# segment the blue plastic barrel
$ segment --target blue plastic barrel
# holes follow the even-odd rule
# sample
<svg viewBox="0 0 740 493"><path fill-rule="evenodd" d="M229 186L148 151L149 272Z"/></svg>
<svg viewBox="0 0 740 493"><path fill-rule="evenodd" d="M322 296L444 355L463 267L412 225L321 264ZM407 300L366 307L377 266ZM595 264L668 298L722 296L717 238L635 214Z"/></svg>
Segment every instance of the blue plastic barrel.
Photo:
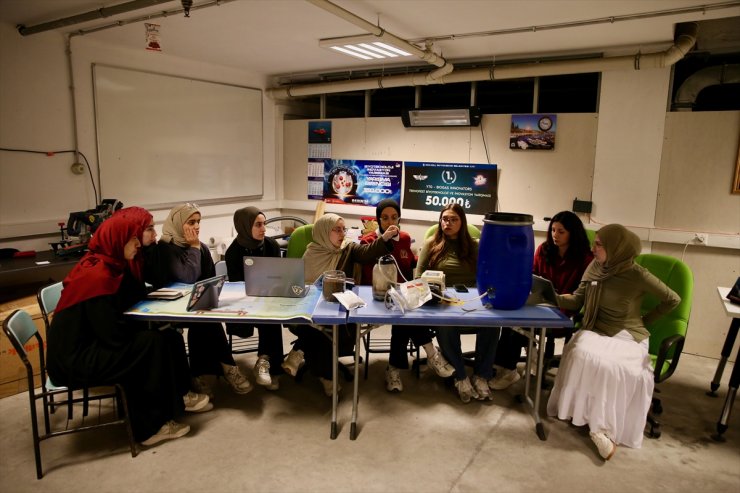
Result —
<svg viewBox="0 0 740 493"><path fill-rule="evenodd" d="M479 252L477 268L477 286L480 295L487 293L483 300L496 309L513 310L520 308L525 304L531 290L534 248L533 216L526 214L496 212L486 214L479 245Z"/></svg>

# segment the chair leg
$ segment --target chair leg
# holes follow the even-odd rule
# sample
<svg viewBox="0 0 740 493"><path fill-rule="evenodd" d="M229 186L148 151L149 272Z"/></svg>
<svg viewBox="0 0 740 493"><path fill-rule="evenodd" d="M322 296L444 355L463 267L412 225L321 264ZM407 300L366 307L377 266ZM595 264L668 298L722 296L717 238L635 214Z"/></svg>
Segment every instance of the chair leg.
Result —
<svg viewBox="0 0 740 493"><path fill-rule="evenodd" d="M661 434L660 422L658 421L652 413L648 413L647 420L650 427L650 431L648 432L648 436L655 439L660 438Z"/></svg>
<svg viewBox="0 0 740 493"><path fill-rule="evenodd" d="M120 403L121 407L118 411L119 416L124 415L125 426L129 440L130 449L132 458L137 456L138 452L136 448L136 442L135 442L131 425L126 395L124 389L120 384L115 384L116 396L116 401Z"/></svg>

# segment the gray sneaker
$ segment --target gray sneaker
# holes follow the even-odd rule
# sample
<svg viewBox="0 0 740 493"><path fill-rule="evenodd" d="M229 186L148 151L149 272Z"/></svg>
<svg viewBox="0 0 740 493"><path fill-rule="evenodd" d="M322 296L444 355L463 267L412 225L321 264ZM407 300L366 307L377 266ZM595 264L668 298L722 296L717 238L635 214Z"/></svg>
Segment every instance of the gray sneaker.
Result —
<svg viewBox="0 0 740 493"><path fill-rule="evenodd" d="M236 365L226 365L222 363L222 367L224 372L224 377L230 385L235 393L240 394L246 394L252 390L252 386L247 378Z"/></svg>
<svg viewBox="0 0 740 493"><path fill-rule="evenodd" d="M463 403L469 403L473 399L477 399L478 395L467 376L464 380L455 380L455 387L457 390L459 396Z"/></svg>
<svg viewBox="0 0 740 493"><path fill-rule="evenodd" d="M263 386L268 386L272 385L272 379L270 373L270 363L268 359L264 356L260 356L257 361L255 365L253 370L257 384Z"/></svg>
<svg viewBox="0 0 740 493"><path fill-rule="evenodd" d="M304 354L303 350L291 350L286 358L282 363L282 367L286 373L294 377L295 377L300 369L305 363Z"/></svg>
<svg viewBox="0 0 740 493"><path fill-rule="evenodd" d="M172 420L165 423L156 433L140 443L145 446L150 446L165 440L173 439L181 437L185 435L190 431L190 427L185 424L178 423Z"/></svg>
<svg viewBox="0 0 740 493"><path fill-rule="evenodd" d="M391 366L387 366L385 374L386 384L386 389L390 392L403 392L403 386L401 378L399 369Z"/></svg>
<svg viewBox="0 0 740 493"><path fill-rule="evenodd" d="M486 379L475 374L472 378L472 385L474 389L477 394L477 399L482 401L487 400L492 400L492 395L488 383Z"/></svg>
<svg viewBox="0 0 740 493"><path fill-rule="evenodd" d="M201 394L189 391L183 397L184 407L185 405L185 411L190 412L203 412L209 404L209 398L206 394Z"/></svg>
<svg viewBox="0 0 740 493"><path fill-rule="evenodd" d="M428 356L427 360L427 364L434 370L437 375L443 378L449 377L453 375L455 370L453 366L449 364L442 354L439 348L435 348L436 350L433 356Z"/></svg>
<svg viewBox="0 0 740 493"><path fill-rule="evenodd" d="M494 390L502 390L507 388L521 379L521 377L515 368L512 370L504 368L499 368L497 371L496 376L488 381L489 387Z"/></svg>

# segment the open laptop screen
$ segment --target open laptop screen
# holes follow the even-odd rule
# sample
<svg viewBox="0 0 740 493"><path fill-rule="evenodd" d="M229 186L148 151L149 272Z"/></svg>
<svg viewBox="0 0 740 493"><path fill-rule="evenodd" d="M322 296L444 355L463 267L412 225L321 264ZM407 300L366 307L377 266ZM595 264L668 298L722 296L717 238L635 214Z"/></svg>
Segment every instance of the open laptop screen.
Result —
<svg viewBox="0 0 740 493"><path fill-rule="evenodd" d="M193 286L187 306L187 311L206 310L217 308L220 293L225 282L226 276L221 275L206 279L196 282Z"/></svg>
<svg viewBox="0 0 740 493"><path fill-rule="evenodd" d="M307 294L309 287L305 286L304 267L304 259L273 257L243 257L245 292L248 296L281 297L300 298Z"/></svg>

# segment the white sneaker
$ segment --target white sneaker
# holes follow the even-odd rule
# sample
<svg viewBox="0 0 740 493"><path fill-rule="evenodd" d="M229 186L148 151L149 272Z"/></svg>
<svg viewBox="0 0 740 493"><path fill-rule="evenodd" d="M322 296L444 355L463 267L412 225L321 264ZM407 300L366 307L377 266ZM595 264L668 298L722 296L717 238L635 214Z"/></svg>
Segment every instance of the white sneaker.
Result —
<svg viewBox="0 0 740 493"><path fill-rule="evenodd" d="M482 401L487 400L491 400L493 399L488 383L486 379L475 374L472 379L472 385L474 389L477 394L477 399Z"/></svg>
<svg viewBox="0 0 740 493"><path fill-rule="evenodd" d="M214 393L213 388L218 378L214 375L201 375L192 378L192 387L194 392L200 394L204 394L208 396L210 401L214 399Z"/></svg>
<svg viewBox="0 0 740 493"><path fill-rule="evenodd" d="M268 359L264 356L260 356L257 361L255 365L253 370L257 384L264 386L270 386L272 383L272 379L270 373L270 363Z"/></svg>
<svg viewBox="0 0 740 493"><path fill-rule="evenodd" d="M521 377L516 369L512 370L500 367L497 370L496 376L488 381L489 387L494 390L502 390L507 388L521 379Z"/></svg>
<svg viewBox="0 0 740 493"><path fill-rule="evenodd" d="M209 402L209 398L206 394L201 394L189 391L183 397L184 407L185 405L185 411L190 412L202 412L208 406Z"/></svg>
<svg viewBox="0 0 740 493"><path fill-rule="evenodd" d="M156 433L140 443L145 446L150 446L165 440L173 439L181 437L185 435L190 431L190 427L185 424L181 424L171 420L165 423Z"/></svg>
<svg viewBox="0 0 740 493"><path fill-rule="evenodd" d="M431 356L427 356L427 363L435 372L439 376L443 378L449 377L453 375L455 370L453 366L449 364L442 354L438 347L434 349L436 349L435 353Z"/></svg>
<svg viewBox="0 0 740 493"><path fill-rule="evenodd" d="M326 379L322 377L318 377L322 385L325 395L329 397L332 397L333 393L333 389L332 380L330 379ZM340 386L338 382L337 387L337 392L338 394L341 390L341 384Z"/></svg>
<svg viewBox="0 0 740 493"><path fill-rule="evenodd" d="M247 378L236 365L227 365L222 363L222 367L224 372L224 377L230 385L235 393L240 394L246 394L252 390L252 386Z"/></svg>
<svg viewBox="0 0 740 493"><path fill-rule="evenodd" d="M617 446L605 433L601 432L596 433L594 432L590 432L590 437L597 447L599 453L602 458L607 461L613 456L616 450Z"/></svg>
<svg viewBox="0 0 740 493"><path fill-rule="evenodd" d="M271 376L271 383L264 387L268 390L278 390L280 385L279 384L279 376L275 375L276 376Z"/></svg>
<svg viewBox="0 0 740 493"><path fill-rule="evenodd" d="M470 380L466 377L465 379L461 380L456 380L454 385L458 392L458 394L463 403L469 403L471 399L477 399L478 395L476 391L471 384Z"/></svg>
<svg viewBox="0 0 740 493"><path fill-rule="evenodd" d="M387 391L392 392L403 392L403 386L401 378L399 369L388 365L385 372L386 386Z"/></svg>
<svg viewBox="0 0 740 493"><path fill-rule="evenodd" d="M301 350L291 350L285 360L283 361L281 366L286 373L294 377L295 377L300 369L305 363L304 352Z"/></svg>

